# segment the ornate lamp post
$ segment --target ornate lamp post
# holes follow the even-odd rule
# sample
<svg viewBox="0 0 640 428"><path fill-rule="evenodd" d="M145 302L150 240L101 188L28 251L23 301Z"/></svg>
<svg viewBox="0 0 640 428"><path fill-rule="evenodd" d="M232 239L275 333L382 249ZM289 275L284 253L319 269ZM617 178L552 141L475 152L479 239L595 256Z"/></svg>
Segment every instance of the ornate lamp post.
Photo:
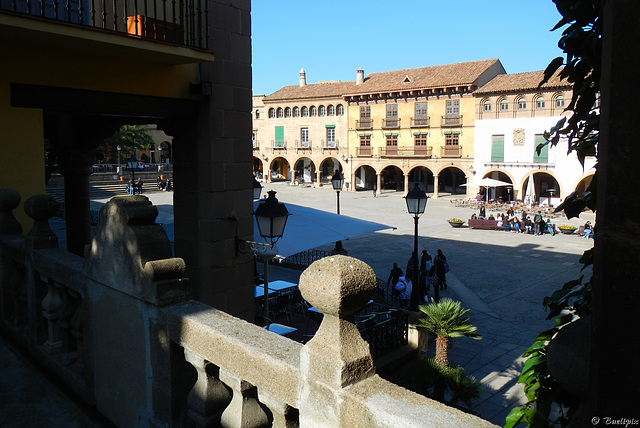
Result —
<svg viewBox="0 0 640 428"><path fill-rule="evenodd" d="M414 216L414 252L415 256L414 263L414 274L412 279L413 283L410 299L410 309L414 311L418 309L419 299L418 293L419 293L418 279L419 275L418 268L418 220L425 210L428 198L425 192L420 188L418 183L416 182L413 189L407 193L405 197L408 213Z"/></svg>
<svg viewBox="0 0 640 428"><path fill-rule="evenodd" d="M340 171L336 170L331 180L333 188L336 192L337 198L337 214L340 215L340 200L339 196L344 184L344 177Z"/></svg>

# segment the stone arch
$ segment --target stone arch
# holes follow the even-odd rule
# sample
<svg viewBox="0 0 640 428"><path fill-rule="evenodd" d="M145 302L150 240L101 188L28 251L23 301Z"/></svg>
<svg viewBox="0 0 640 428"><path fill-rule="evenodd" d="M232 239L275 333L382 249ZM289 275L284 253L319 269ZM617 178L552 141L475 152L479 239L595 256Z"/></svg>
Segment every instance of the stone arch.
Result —
<svg viewBox="0 0 640 428"><path fill-rule="evenodd" d="M254 156L253 157L253 173L256 178L260 179L264 177L264 161L258 157Z"/></svg>
<svg viewBox="0 0 640 428"><path fill-rule="evenodd" d="M385 190L404 191L404 172L401 168L394 164L389 164L381 169L380 174L380 182L379 191Z"/></svg>
<svg viewBox="0 0 640 428"><path fill-rule="evenodd" d="M332 177L336 169L343 171L343 166L338 158L331 156L327 156L320 161L319 165L320 183L330 183Z"/></svg>
<svg viewBox="0 0 640 428"><path fill-rule="evenodd" d="M422 188L428 193L432 193L434 184L434 174L432 170L426 166L422 165L418 165L409 170L408 174L409 190L412 188L411 183L418 182Z"/></svg>
<svg viewBox="0 0 640 428"><path fill-rule="evenodd" d="M354 190L370 190L374 188L377 184L377 171L371 166L366 164L358 167L354 173Z"/></svg>
<svg viewBox="0 0 640 428"><path fill-rule="evenodd" d="M510 172L499 168L491 168L484 172L483 176L480 178L490 178L511 183L511 187L508 186L491 188L489 190L489 199L505 201L511 201L516 199L518 195L516 195L516 180ZM486 190L481 188L483 195Z"/></svg>
<svg viewBox="0 0 640 428"><path fill-rule="evenodd" d="M554 201L556 206L558 200L563 198L565 194L561 182L557 179L553 173L547 170L533 170L524 176L519 188L521 191L519 199L524 199L529 181L529 176L533 175L536 201L541 204L548 204L551 197Z"/></svg>
<svg viewBox="0 0 640 428"><path fill-rule="evenodd" d="M308 157L300 157L295 161L294 165L295 177L294 175L293 180L299 183L311 183L316 181L316 166L314 162Z"/></svg>
<svg viewBox="0 0 640 428"><path fill-rule="evenodd" d="M441 168L438 173L438 194L443 193L448 193L452 195L462 194L466 194L466 188L461 186L466 183L467 177L464 169L460 166L452 163ZM434 188L434 193L437 191Z"/></svg>
<svg viewBox="0 0 640 428"><path fill-rule="evenodd" d="M582 175L576 182L573 187L574 191L579 195L583 195L590 184L595 175L595 171L591 171Z"/></svg>
<svg viewBox="0 0 640 428"><path fill-rule="evenodd" d="M267 179L268 182L275 181L283 181L291 179L291 169L289 161L285 158L281 156L277 156L272 159L269 166L269 176Z"/></svg>

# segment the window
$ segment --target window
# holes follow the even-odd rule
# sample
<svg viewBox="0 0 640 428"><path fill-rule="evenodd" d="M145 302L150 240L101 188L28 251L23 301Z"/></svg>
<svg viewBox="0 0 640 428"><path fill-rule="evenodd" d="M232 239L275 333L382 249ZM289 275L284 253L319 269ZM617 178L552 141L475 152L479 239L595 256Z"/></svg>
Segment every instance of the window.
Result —
<svg viewBox="0 0 640 428"><path fill-rule="evenodd" d="M417 146L426 146L427 144L427 134L425 133L418 133L414 134L414 145Z"/></svg>
<svg viewBox="0 0 640 428"><path fill-rule="evenodd" d="M507 111L509 109L509 105L507 100L501 100L500 105L500 110L503 111Z"/></svg>
<svg viewBox="0 0 640 428"><path fill-rule="evenodd" d="M304 147L309 147L309 129L307 128L301 128L300 133L300 138L301 146Z"/></svg>
<svg viewBox="0 0 640 428"><path fill-rule="evenodd" d="M335 136L335 126L326 125L326 135L327 147L335 147L336 143Z"/></svg>
<svg viewBox="0 0 640 428"><path fill-rule="evenodd" d="M256 108L255 115L255 119L260 119L260 111L257 109Z"/></svg>
<svg viewBox="0 0 640 428"><path fill-rule="evenodd" d="M416 102L414 107L415 109L415 116L423 118L427 116L428 114L428 107L427 102Z"/></svg>
<svg viewBox="0 0 640 428"><path fill-rule="evenodd" d="M276 126L275 129L275 138L274 147L278 147L280 148L284 147L284 127L282 126Z"/></svg>
<svg viewBox="0 0 640 428"><path fill-rule="evenodd" d="M398 105L396 104L387 104L386 109L386 117L389 118L397 118L398 114Z"/></svg>
<svg viewBox="0 0 640 428"><path fill-rule="evenodd" d="M489 100L485 100L487 101L484 101L483 108L485 112L487 112L491 111L491 102Z"/></svg>
<svg viewBox="0 0 640 428"><path fill-rule="evenodd" d="M386 134L386 154L389 155L396 155L397 153L398 139L398 134Z"/></svg>
<svg viewBox="0 0 640 428"><path fill-rule="evenodd" d="M492 135L491 154L491 162L504 162L504 135Z"/></svg>
<svg viewBox="0 0 640 428"><path fill-rule="evenodd" d="M543 97L538 97L536 101L536 109L544 109L545 107L545 101Z"/></svg>
<svg viewBox="0 0 640 428"><path fill-rule="evenodd" d="M309 113L309 111L307 107L305 106L303 106L301 110L301 116L304 117L308 117Z"/></svg>
<svg viewBox="0 0 640 428"><path fill-rule="evenodd" d="M325 106L321 105L318 110L318 116L323 117L321 116L325 116L326 112Z"/></svg>
<svg viewBox="0 0 640 428"><path fill-rule="evenodd" d="M282 118L284 116L283 111L283 109L282 108L278 108L277 111L277 116L278 118Z"/></svg>
<svg viewBox="0 0 640 428"><path fill-rule="evenodd" d="M458 100L447 100L446 103L446 115L449 116L455 116L459 115L460 107L460 101Z"/></svg>
<svg viewBox="0 0 640 428"><path fill-rule="evenodd" d="M275 110L272 108L270 108L268 112L268 117L271 118L275 118Z"/></svg>
<svg viewBox="0 0 640 428"><path fill-rule="evenodd" d="M330 116L334 116L335 114L335 107L333 105L329 105L327 108L327 115Z"/></svg>
<svg viewBox="0 0 640 428"><path fill-rule="evenodd" d="M285 117L289 118L290 117L292 116L291 109L292 108L289 107L285 108L285 114L284 112Z"/></svg>
<svg viewBox="0 0 640 428"><path fill-rule="evenodd" d="M459 144L459 133L457 132L454 132L450 133L446 133L445 136L445 149L449 147L456 146L460 145ZM456 149L457 151L457 146Z"/></svg>
<svg viewBox="0 0 640 428"><path fill-rule="evenodd" d="M317 114L317 110L315 106L311 106L310 109L310 115L311 117L315 117Z"/></svg>
<svg viewBox="0 0 640 428"><path fill-rule="evenodd" d="M564 108L565 104L565 101L563 96L557 96L555 104L556 108Z"/></svg>
<svg viewBox="0 0 640 428"><path fill-rule="evenodd" d="M294 107L293 112L293 117L300 117L300 111L299 107L295 106L297 107Z"/></svg>
<svg viewBox="0 0 640 428"><path fill-rule="evenodd" d="M360 109L360 120L370 118L370 106L361 106Z"/></svg>
<svg viewBox="0 0 640 428"><path fill-rule="evenodd" d="M535 139L533 161L535 163L548 163L548 144L543 145L539 154L538 151L538 146L545 143L546 141L543 134L536 134Z"/></svg>
<svg viewBox="0 0 640 428"><path fill-rule="evenodd" d="M370 147L371 145L371 134L363 134L361 135L360 136L360 146L363 147Z"/></svg>
<svg viewBox="0 0 640 428"><path fill-rule="evenodd" d="M337 116L343 116L344 114L344 106L340 104L336 106L336 112Z"/></svg>
<svg viewBox="0 0 640 428"><path fill-rule="evenodd" d="M518 108L519 110L523 110L526 109L526 100L522 98L518 100Z"/></svg>

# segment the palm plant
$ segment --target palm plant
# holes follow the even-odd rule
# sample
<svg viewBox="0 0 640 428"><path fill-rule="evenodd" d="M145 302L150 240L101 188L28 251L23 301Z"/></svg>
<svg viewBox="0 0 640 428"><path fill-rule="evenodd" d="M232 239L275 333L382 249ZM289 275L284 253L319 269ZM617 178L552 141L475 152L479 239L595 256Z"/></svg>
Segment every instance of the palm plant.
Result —
<svg viewBox="0 0 640 428"><path fill-rule="evenodd" d="M449 365L448 360L448 354L449 342L451 338L460 337L469 337L476 340L483 339L477 332L477 328L469 323L470 318L466 315L469 309L463 309L460 301L455 301L449 298L444 298L437 302L432 298L432 303L419 306L419 310L425 314L419 318L417 327L426 329L436 334L436 350L435 361L441 367L446 367Z"/></svg>

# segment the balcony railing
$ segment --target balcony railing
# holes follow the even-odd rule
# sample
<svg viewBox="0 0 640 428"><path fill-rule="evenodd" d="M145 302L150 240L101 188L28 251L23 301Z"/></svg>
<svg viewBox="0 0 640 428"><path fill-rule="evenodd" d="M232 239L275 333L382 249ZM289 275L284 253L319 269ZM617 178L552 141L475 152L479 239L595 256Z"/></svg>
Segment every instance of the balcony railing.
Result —
<svg viewBox="0 0 640 428"><path fill-rule="evenodd" d="M393 118L388 118L382 119L382 128L390 129L399 128L401 123L401 118L395 117Z"/></svg>
<svg viewBox="0 0 640 428"><path fill-rule="evenodd" d="M317 261L300 278L299 288L304 299L324 314L321 325L313 339L303 345L191 299L183 259L172 258L169 240L156 223L157 210L147 200L124 197L111 199L101 210L101 218L84 258L59 249L57 239L49 227L51 197L36 195L25 202L35 223L26 237L12 213L21 199L18 193L5 188L0 194L3 219L0 241L0 327L11 340L22 343L32 356L116 426L222 426L236 428L249 425L278 427L299 426L353 426L355 420L369 426L420 426L436 417L445 426L476 428L491 426L488 422L392 384L375 374L374 360L364 336L378 345L370 347L379 352L406 342L406 336L393 334L396 344L380 331L406 331L407 320L403 312L379 305L361 313L378 288L374 270L359 260L344 256L332 256Z"/></svg>
<svg viewBox="0 0 640 428"><path fill-rule="evenodd" d="M373 119L369 118L361 118L360 120L356 120L356 129L372 129L373 127Z"/></svg>
<svg viewBox="0 0 640 428"><path fill-rule="evenodd" d="M418 116L420 117L412 117L411 120L411 127L430 127L430 117L422 117Z"/></svg>
<svg viewBox="0 0 640 428"><path fill-rule="evenodd" d="M444 115L446 116L442 116L441 122L441 126L443 127L447 127L462 126L463 120L463 116L461 115Z"/></svg>
<svg viewBox="0 0 640 428"><path fill-rule="evenodd" d="M339 140L333 140L327 141L323 140L321 140L321 147L322 151L327 150L338 150L339 148Z"/></svg>
<svg viewBox="0 0 640 428"><path fill-rule="evenodd" d="M458 145L444 145L446 146L441 146L441 156L444 157L461 157L462 153L461 154L462 146Z"/></svg>
<svg viewBox="0 0 640 428"><path fill-rule="evenodd" d="M399 147L395 146L389 146L385 147L378 148L379 156L421 156L428 157L432 156L432 147L430 146Z"/></svg>
<svg viewBox="0 0 640 428"><path fill-rule="evenodd" d="M287 148L287 141L285 140L272 140L271 142L271 146L272 150L286 150Z"/></svg>
<svg viewBox="0 0 640 428"><path fill-rule="evenodd" d="M373 150L371 146L360 146L355 148L357 149L356 155L359 156L370 156L373 154Z"/></svg>
<svg viewBox="0 0 640 428"><path fill-rule="evenodd" d="M116 0L0 0L0 10L64 23L85 26L131 36L199 49L208 49L208 2L200 0L148 0L144 1Z"/></svg>

